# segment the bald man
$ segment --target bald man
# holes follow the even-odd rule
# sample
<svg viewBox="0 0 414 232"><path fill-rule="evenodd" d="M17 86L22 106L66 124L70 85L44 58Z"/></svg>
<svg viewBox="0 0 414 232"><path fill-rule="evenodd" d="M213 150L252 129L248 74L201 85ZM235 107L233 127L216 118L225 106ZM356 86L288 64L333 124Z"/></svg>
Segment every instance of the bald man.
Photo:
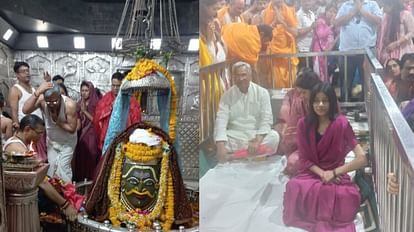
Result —
<svg viewBox="0 0 414 232"><path fill-rule="evenodd" d="M48 161L50 165L48 172L48 176L52 177L56 176L63 180L66 183L72 181L72 174L71 163L73 152L77 142L77 133L76 135L77 122L76 105L74 101L65 96L61 95L59 85L55 85L51 82L44 82L30 97L23 106L23 113L28 114L39 108L41 109L45 117L45 121L47 138L47 145Z"/></svg>

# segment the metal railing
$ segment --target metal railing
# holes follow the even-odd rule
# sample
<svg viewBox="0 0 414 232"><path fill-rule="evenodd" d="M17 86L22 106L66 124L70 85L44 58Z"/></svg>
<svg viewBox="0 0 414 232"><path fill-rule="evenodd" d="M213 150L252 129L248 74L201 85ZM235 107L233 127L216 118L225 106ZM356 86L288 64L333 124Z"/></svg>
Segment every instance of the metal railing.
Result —
<svg viewBox="0 0 414 232"><path fill-rule="evenodd" d="M370 49L355 52L329 52L298 54L277 54L262 56L261 59L270 59L283 57L287 58L291 57L332 56L344 56L365 54L363 79L365 85L364 94L370 132L370 150L376 196L379 212L380 231L389 232L403 232L414 231L414 135L393 99L389 93L381 77L384 69ZM225 75L229 74L229 65L224 62L200 68L200 98L202 113L201 112L200 137L202 142L213 135L215 113L222 93L222 87L217 88L216 84L229 79ZM400 186L398 195L392 195L387 192L387 175L391 172L395 173L399 182ZM348 78L346 58L345 63L345 78ZM293 83L292 74L289 83Z"/></svg>
<svg viewBox="0 0 414 232"><path fill-rule="evenodd" d="M231 70L230 63L224 62L208 65L210 66L201 67L199 72L200 78L200 144L206 143L212 139L214 127L214 122L219 103L220 98L225 88L231 85ZM307 59L306 66L309 66L309 60L311 60L315 57L344 57L344 73L345 83L347 83L348 76L347 69L348 66L346 57L350 56L367 54L365 50L361 49L362 50L357 50L342 52L336 51L316 52L289 54L278 54L260 55L259 61L256 70L256 74L254 78L255 82L267 88L273 88L276 77L271 69L274 65L275 60L280 59L286 59L288 63L288 67L289 87L292 87L296 78L295 69L292 68L291 59L295 57L301 58L302 57ZM345 88L345 101L349 100L348 89ZM267 80L269 77L272 81L271 86L266 86ZM271 76L264 76L263 72L268 74L266 74Z"/></svg>
<svg viewBox="0 0 414 232"><path fill-rule="evenodd" d="M367 107L369 110L369 117L371 152L373 156L375 188L379 212L380 226L381 230L386 232L409 231L414 231L414 173L413 169L414 165L414 135L379 75L372 73L371 84L370 103ZM387 192L387 175L391 172L395 173L400 185L398 195L392 195Z"/></svg>

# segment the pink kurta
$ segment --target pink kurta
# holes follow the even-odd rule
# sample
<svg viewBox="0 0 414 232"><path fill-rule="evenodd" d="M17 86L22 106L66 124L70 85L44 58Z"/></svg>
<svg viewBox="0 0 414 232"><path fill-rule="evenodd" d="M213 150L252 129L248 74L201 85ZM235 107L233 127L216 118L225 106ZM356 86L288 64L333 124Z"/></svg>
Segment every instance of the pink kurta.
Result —
<svg viewBox="0 0 414 232"><path fill-rule="evenodd" d="M286 169L286 173L290 175L294 175L297 171L298 152L297 149L297 123L300 118L304 117L307 113L307 107L304 102L300 94L296 89L291 89L286 95L283 101L281 109L279 115L278 120L278 124L282 126L282 130L280 131L281 137L280 152L288 156L288 163Z"/></svg>
<svg viewBox="0 0 414 232"><path fill-rule="evenodd" d="M328 25L327 20L325 16L320 16L317 20L316 28L314 32L311 47L311 51L316 52L320 52L328 50L332 45L334 41L334 31L332 26ZM327 56L318 56L314 58L314 66L315 72L319 74L320 78L324 83L329 81L327 70Z"/></svg>
<svg viewBox="0 0 414 232"><path fill-rule="evenodd" d="M377 46L377 56L382 65L389 59L392 58L400 59L405 53L410 53L414 52L414 45L412 39L414 36L414 16L408 10L403 10L400 14L400 27L399 32L397 36L398 41L401 37L405 36L405 42L395 49L389 52L385 51L387 46L386 41L385 34L387 30L390 30L389 25L390 16L386 13L383 20L382 20L380 33L378 37Z"/></svg>
<svg viewBox="0 0 414 232"><path fill-rule="evenodd" d="M351 182L350 178L347 174L341 175L341 184L336 184L332 183L324 184L318 176L309 170L312 165L316 165L325 170L331 170L344 164L345 157L358 143L350 125L345 116L341 115L331 122L321 139L317 144L316 139L316 133L315 128L310 128L307 134L304 119L301 119L298 123L298 142L300 159L302 166L299 174L291 179L287 184L284 196L284 213L283 217L284 223L288 226L298 227L313 232L344 231L355 231L355 226L353 222L355 218L359 208L361 197L355 184Z"/></svg>

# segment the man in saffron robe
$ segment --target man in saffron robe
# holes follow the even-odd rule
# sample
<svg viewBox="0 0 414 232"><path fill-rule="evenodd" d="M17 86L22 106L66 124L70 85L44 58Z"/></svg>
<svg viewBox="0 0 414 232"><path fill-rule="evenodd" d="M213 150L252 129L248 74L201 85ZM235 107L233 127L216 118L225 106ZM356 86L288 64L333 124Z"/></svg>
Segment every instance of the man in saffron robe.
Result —
<svg viewBox="0 0 414 232"><path fill-rule="evenodd" d="M230 0L229 4L220 9L217 13L217 19L220 26L221 27L222 27L227 24L234 23L238 23L243 22L243 20L240 15L244 12L245 4L244 0Z"/></svg>
<svg viewBox="0 0 414 232"><path fill-rule="evenodd" d="M269 1L267 0L252 0L251 3L250 7L241 14L241 16L244 22L248 24L256 24L257 20L259 20L262 11L266 8L269 3Z"/></svg>
<svg viewBox="0 0 414 232"><path fill-rule="evenodd" d="M250 25L242 23L234 23L225 25L222 29L222 38L226 48L227 52L226 56L228 61L244 61L254 66L257 63L259 54L267 45L272 39L272 28L267 25Z"/></svg>
<svg viewBox="0 0 414 232"><path fill-rule="evenodd" d="M273 0L271 4L262 13L264 23L273 27L273 38L267 51L272 54L292 54L296 53L296 40L298 23L295 11L295 9L286 5L283 0ZM288 87L293 84L297 66L300 61L295 57L291 58L274 58L267 65L272 70L268 76L268 86L272 88L281 88Z"/></svg>
<svg viewBox="0 0 414 232"><path fill-rule="evenodd" d="M111 91L104 95L99 101L96 107L96 110L94 115L93 120L94 127L96 131L98 139L98 145L100 150L102 150L112 111L112 107L116 97L118 94L124 76L121 72L117 72L112 75L111 82ZM141 112L139 104L134 97L131 97L130 105L130 109L127 122L127 127L130 125L141 121Z"/></svg>
<svg viewBox="0 0 414 232"><path fill-rule="evenodd" d="M297 135L300 161L302 166L298 175L289 180L286 186L286 191L284 195L284 203L283 221L288 226L298 227L311 232L344 231L355 232L355 226L353 222L358 211L361 199L357 186L351 180L347 173L354 170L361 168L368 163L364 152L358 142L349 123L344 115L338 115L337 100L334 89L327 83L323 83L316 86L311 92L309 114L298 122ZM354 151L356 158L349 163L345 163L345 158L349 151Z"/></svg>

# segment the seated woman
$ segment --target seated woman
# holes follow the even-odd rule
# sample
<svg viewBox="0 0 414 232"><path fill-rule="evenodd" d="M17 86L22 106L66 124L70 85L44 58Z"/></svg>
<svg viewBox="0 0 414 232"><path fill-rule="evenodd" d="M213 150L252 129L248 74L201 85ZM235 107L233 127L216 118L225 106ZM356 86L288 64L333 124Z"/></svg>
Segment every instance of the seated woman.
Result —
<svg viewBox="0 0 414 232"><path fill-rule="evenodd" d="M283 221L288 226L298 227L310 231L318 232L325 231L355 231L355 226L353 222L359 209L361 198L357 187L346 173L364 167L367 163L367 159L362 148L359 144L346 117L338 114L337 99L334 90L327 82L316 86L311 92L309 114L298 122L298 136L299 158L302 166L298 175L292 178L287 184L284 196L284 206ZM355 154L355 160L345 164L345 157L352 150Z"/></svg>
<svg viewBox="0 0 414 232"><path fill-rule="evenodd" d="M283 101L281 109L277 120L276 129L281 136L281 141L279 151L278 153L285 154L288 159L288 163L284 173L290 175L294 175L297 171L298 152L297 147L296 132L297 128L296 126L298 121L307 114L308 110L309 95L313 87L321 82L318 76L310 69L308 70L304 69L299 75L295 82L295 88L290 90L286 95Z"/></svg>

